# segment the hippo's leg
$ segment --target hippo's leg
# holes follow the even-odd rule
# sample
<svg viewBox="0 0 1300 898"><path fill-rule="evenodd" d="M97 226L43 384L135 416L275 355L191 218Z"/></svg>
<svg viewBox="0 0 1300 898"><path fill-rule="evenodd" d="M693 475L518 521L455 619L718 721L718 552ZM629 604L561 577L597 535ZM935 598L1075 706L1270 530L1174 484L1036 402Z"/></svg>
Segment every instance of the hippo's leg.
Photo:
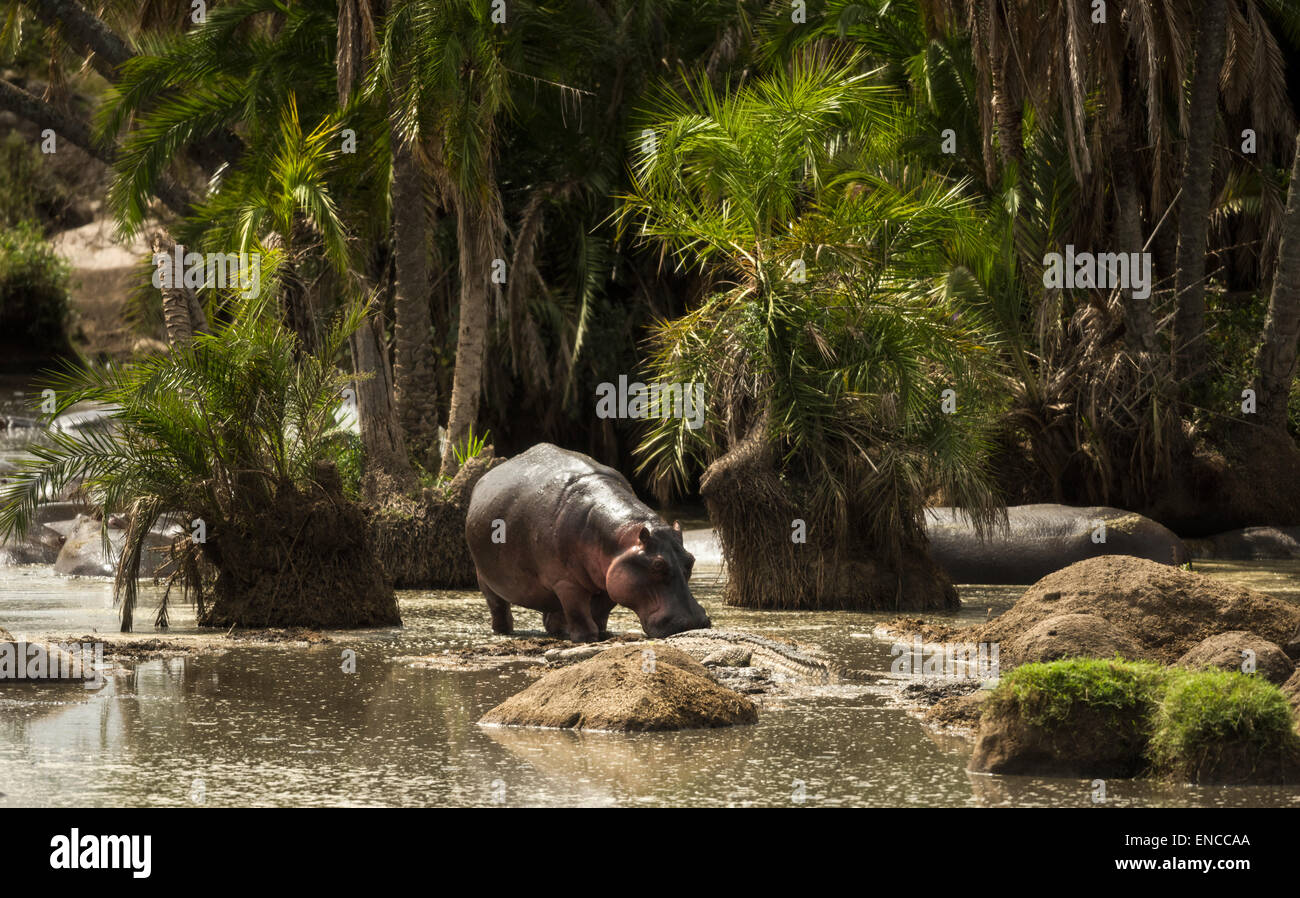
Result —
<svg viewBox="0 0 1300 898"><path fill-rule="evenodd" d="M493 632L500 634L509 634L513 632L513 617L510 604L485 585L481 577L478 580L479 587L486 599L491 615L491 624Z"/></svg>
<svg viewBox="0 0 1300 898"><path fill-rule="evenodd" d="M545 611L543 614L543 626L548 636L559 639L568 639L567 622L563 611Z"/></svg>
<svg viewBox="0 0 1300 898"><path fill-rule="evenodd" d="M555 592L563 609L568 632L568 638L575 642L586 642L595 641L600 634L592 615L593 595L575 584L562 582L556 585Z"/></svg>
<svg viewBox="0 0 1300 898"><path fill-rule="evenodd" d="M607 625L609 615L615 603L604 592L594 595L591 602L591 615L599 633L602 637L608 633Z"/></svg>

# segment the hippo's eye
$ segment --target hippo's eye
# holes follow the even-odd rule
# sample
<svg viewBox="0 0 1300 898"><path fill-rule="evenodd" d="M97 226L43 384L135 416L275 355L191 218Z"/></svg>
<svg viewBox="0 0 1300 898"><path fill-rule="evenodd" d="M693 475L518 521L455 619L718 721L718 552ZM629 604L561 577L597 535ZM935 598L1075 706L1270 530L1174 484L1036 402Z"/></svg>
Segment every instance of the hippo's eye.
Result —
<svg viewBox="0 0 1300 898"><path fill-rule="evenodd" d="M654 557L651 561L650 566L653 573L657 575L667 575L669 568L667 561L661 557Z"/></svg>

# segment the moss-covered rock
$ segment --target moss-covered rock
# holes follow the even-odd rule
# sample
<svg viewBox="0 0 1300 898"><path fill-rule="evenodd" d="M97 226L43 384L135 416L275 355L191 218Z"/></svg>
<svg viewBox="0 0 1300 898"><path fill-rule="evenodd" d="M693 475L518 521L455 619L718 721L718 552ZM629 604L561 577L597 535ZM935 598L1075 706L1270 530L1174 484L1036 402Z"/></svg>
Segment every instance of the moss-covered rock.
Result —
<svg viewBox="0 0 1300 898"><path fill-rule="evenodd" d="M1133 777L1143 772L1151 717L1155 709L1163 677L1162 669L1153 664L1089 659L1077 659L1043 664L1026 664L1007 675L984 704L976 747L969 768L976 772L1079 777L1100 776Z"/></svg>
<svg viewBox="0 0 1300 898"><path fill-rule="evenodd" d="M985 703L970 770L981 772L1071 777L1129 777L1147 774L1196 783L1292 783L1300 779L1300 742L1286 695L1259 676L1217 670L1193 671L1138 662L1073 659L1021 666L1007 675Z"/></svg>
<svg viewBox="0 0 1300 898"><path fill-rule="evenodd" d="M1219 784L1286 783L1300 782L1300 744L1288 700L1278 688L1259 678L1226 671L1207 671L1171 674L1164 695L1155 715L1149 753L1154 772L1182 781Z"/></svg>
<svg viewBox="0 0 1300 898"><path fill-rule="evenodd" d="M1272 683L1280 685L1290 677L1296 666L1278 645L1247 631L1230 631L1209 637L1191 649L1177 661L1177 666L1190 669L1214 669L1255 673ZM1245 666L1249 662L1253 663L1254 670L1247 670Z"/></svg>

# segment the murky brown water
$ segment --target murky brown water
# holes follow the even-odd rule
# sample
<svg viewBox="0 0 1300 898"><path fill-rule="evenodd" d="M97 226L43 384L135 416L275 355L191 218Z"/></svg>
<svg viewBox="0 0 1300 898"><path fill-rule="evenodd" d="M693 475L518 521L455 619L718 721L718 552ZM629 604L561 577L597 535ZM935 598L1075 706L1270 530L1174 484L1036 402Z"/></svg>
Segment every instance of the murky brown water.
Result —
<svg viewBox="0 0 1300 898"><path fill-rule="evenodd" d="M463 592L402 592L404 628L338 635L335 643L310 647L236 644L226 652L143 662L94 693L81 688L5 687L0 701L0 805L189 805L383 805L791 805L801 793L805 804L868 806L1093 805L1090 782L967 774L967 741L931 734L876 687L833 686L763 705L756 727L631 736L478 727L480 714L532 681L521 663L483 672L413 668L393 659L491 640L482 598ZM61 579L37 568L0 570L0 622L15 633L77 636L97 630L111 640L117 637L108 581ZM695 585L716 626L788 636L820 647L852 668L888 670L889 645L869 635L883 614L754 612L724 607L705 575ZM1300 789L1193 788L1114 780L1107 783L1107 805L1191 805L1300 806ZM1300 600L1300 564L1206 565L1207 571ZM1017 587L964 588L966 609L957 617L973 621L1004 609L1020 591ZM223 634L199 633L183 613L168 636L228 646ZM357 651L357 673L341 672L343 648ZM632 615L616 611L611 628L636 630ZM520 613L520 626L538 626L535 616Z"/></svg>

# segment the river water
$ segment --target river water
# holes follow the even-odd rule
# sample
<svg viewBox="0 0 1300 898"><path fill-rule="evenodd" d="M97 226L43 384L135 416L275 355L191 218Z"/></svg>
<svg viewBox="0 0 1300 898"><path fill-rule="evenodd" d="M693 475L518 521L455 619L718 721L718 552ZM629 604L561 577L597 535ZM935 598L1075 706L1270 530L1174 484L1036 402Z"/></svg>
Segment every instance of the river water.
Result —
<svg viewBox="0 0 1300 898"><path fill-rule="evenodd" d="M248 644L194 628L192 613L180 608L168 633L136 633L195 643L209 652L142 662L122 669L99 688L6 685L0 696L0 806L528 805L1093 806L1090 781L968 774L969 741L930 732L878 686L823 686L796 697L762 698L757 726L660 734L620 735L478 727L482 713L533 681L521 661L489 670L431 670L403 659L492 641L485 602L473 592L399 592L404 628L330 634L331 644ZM15 634L118 639L109 580L60 578L41 567L0 569L0 623ZM748 611L724 606L718 599L719 573L703 570L692 584L717 626L786 637L818 647L851 668L889 670L889 645L870 634L889 614ZM1113 779L1106 784L1106 805L1300 806L1300 788L1200 788ZM1300 564L1285 562L1266 565L1206 564L1201 569L1300 601ZM975 621L1005 609L1021 591L1015 587L965 587L959 620ZM638 631L634 616L617 609L610 629ZM155 595L145 591L136 622L146 625ZM356 673L343 673L343 650L356 651ZM539 627L538 615L519 611L519 627Z"/></svg>
<svg viewBox="0 0 1300 898"><path fill-rule="evenodd" d="M413 666L409 658L492 642L485 603L476 592L399 592L404 627L332 634L330 644L251 644L195 628L192 609L174 605L170 631L148 631L157 589L143 587L134 638L157 636L190 644L201 652L124 665L100 687L7 684L0 688L0 806L548 805L1093 806L1091 781L968 774L970 741L932 732L894 701L895 690L875 685L814 687L795 697L761 697L758 725L714 730L631 735L478 727L481 714L533 681L524 662L481 671ZM0 626L27 638L120 640L109 579L58 577L46 567L0 567ZM849 668L888 672L891 647L871 632L894 614L750 611L721 604L719 570L700 563L691 585L717 626L788 638L820 649ZM1300 806L1300 788L1185 787L1114 779L1106 784L1106 805ZM1300 602L1300 562L1200 563L1197 569ZM963 586L960 621L973 623L1010 606L1022 588ZM20 379L0 379L0 413L24 414L34 390ZM0 433L0 468L23 454L24 435ZM610 629L640 632L634 615L616 608ZM517 626L541 628L539 615L518 609ZM356 652L356 673L343 673L343 650Z"/></svg>

